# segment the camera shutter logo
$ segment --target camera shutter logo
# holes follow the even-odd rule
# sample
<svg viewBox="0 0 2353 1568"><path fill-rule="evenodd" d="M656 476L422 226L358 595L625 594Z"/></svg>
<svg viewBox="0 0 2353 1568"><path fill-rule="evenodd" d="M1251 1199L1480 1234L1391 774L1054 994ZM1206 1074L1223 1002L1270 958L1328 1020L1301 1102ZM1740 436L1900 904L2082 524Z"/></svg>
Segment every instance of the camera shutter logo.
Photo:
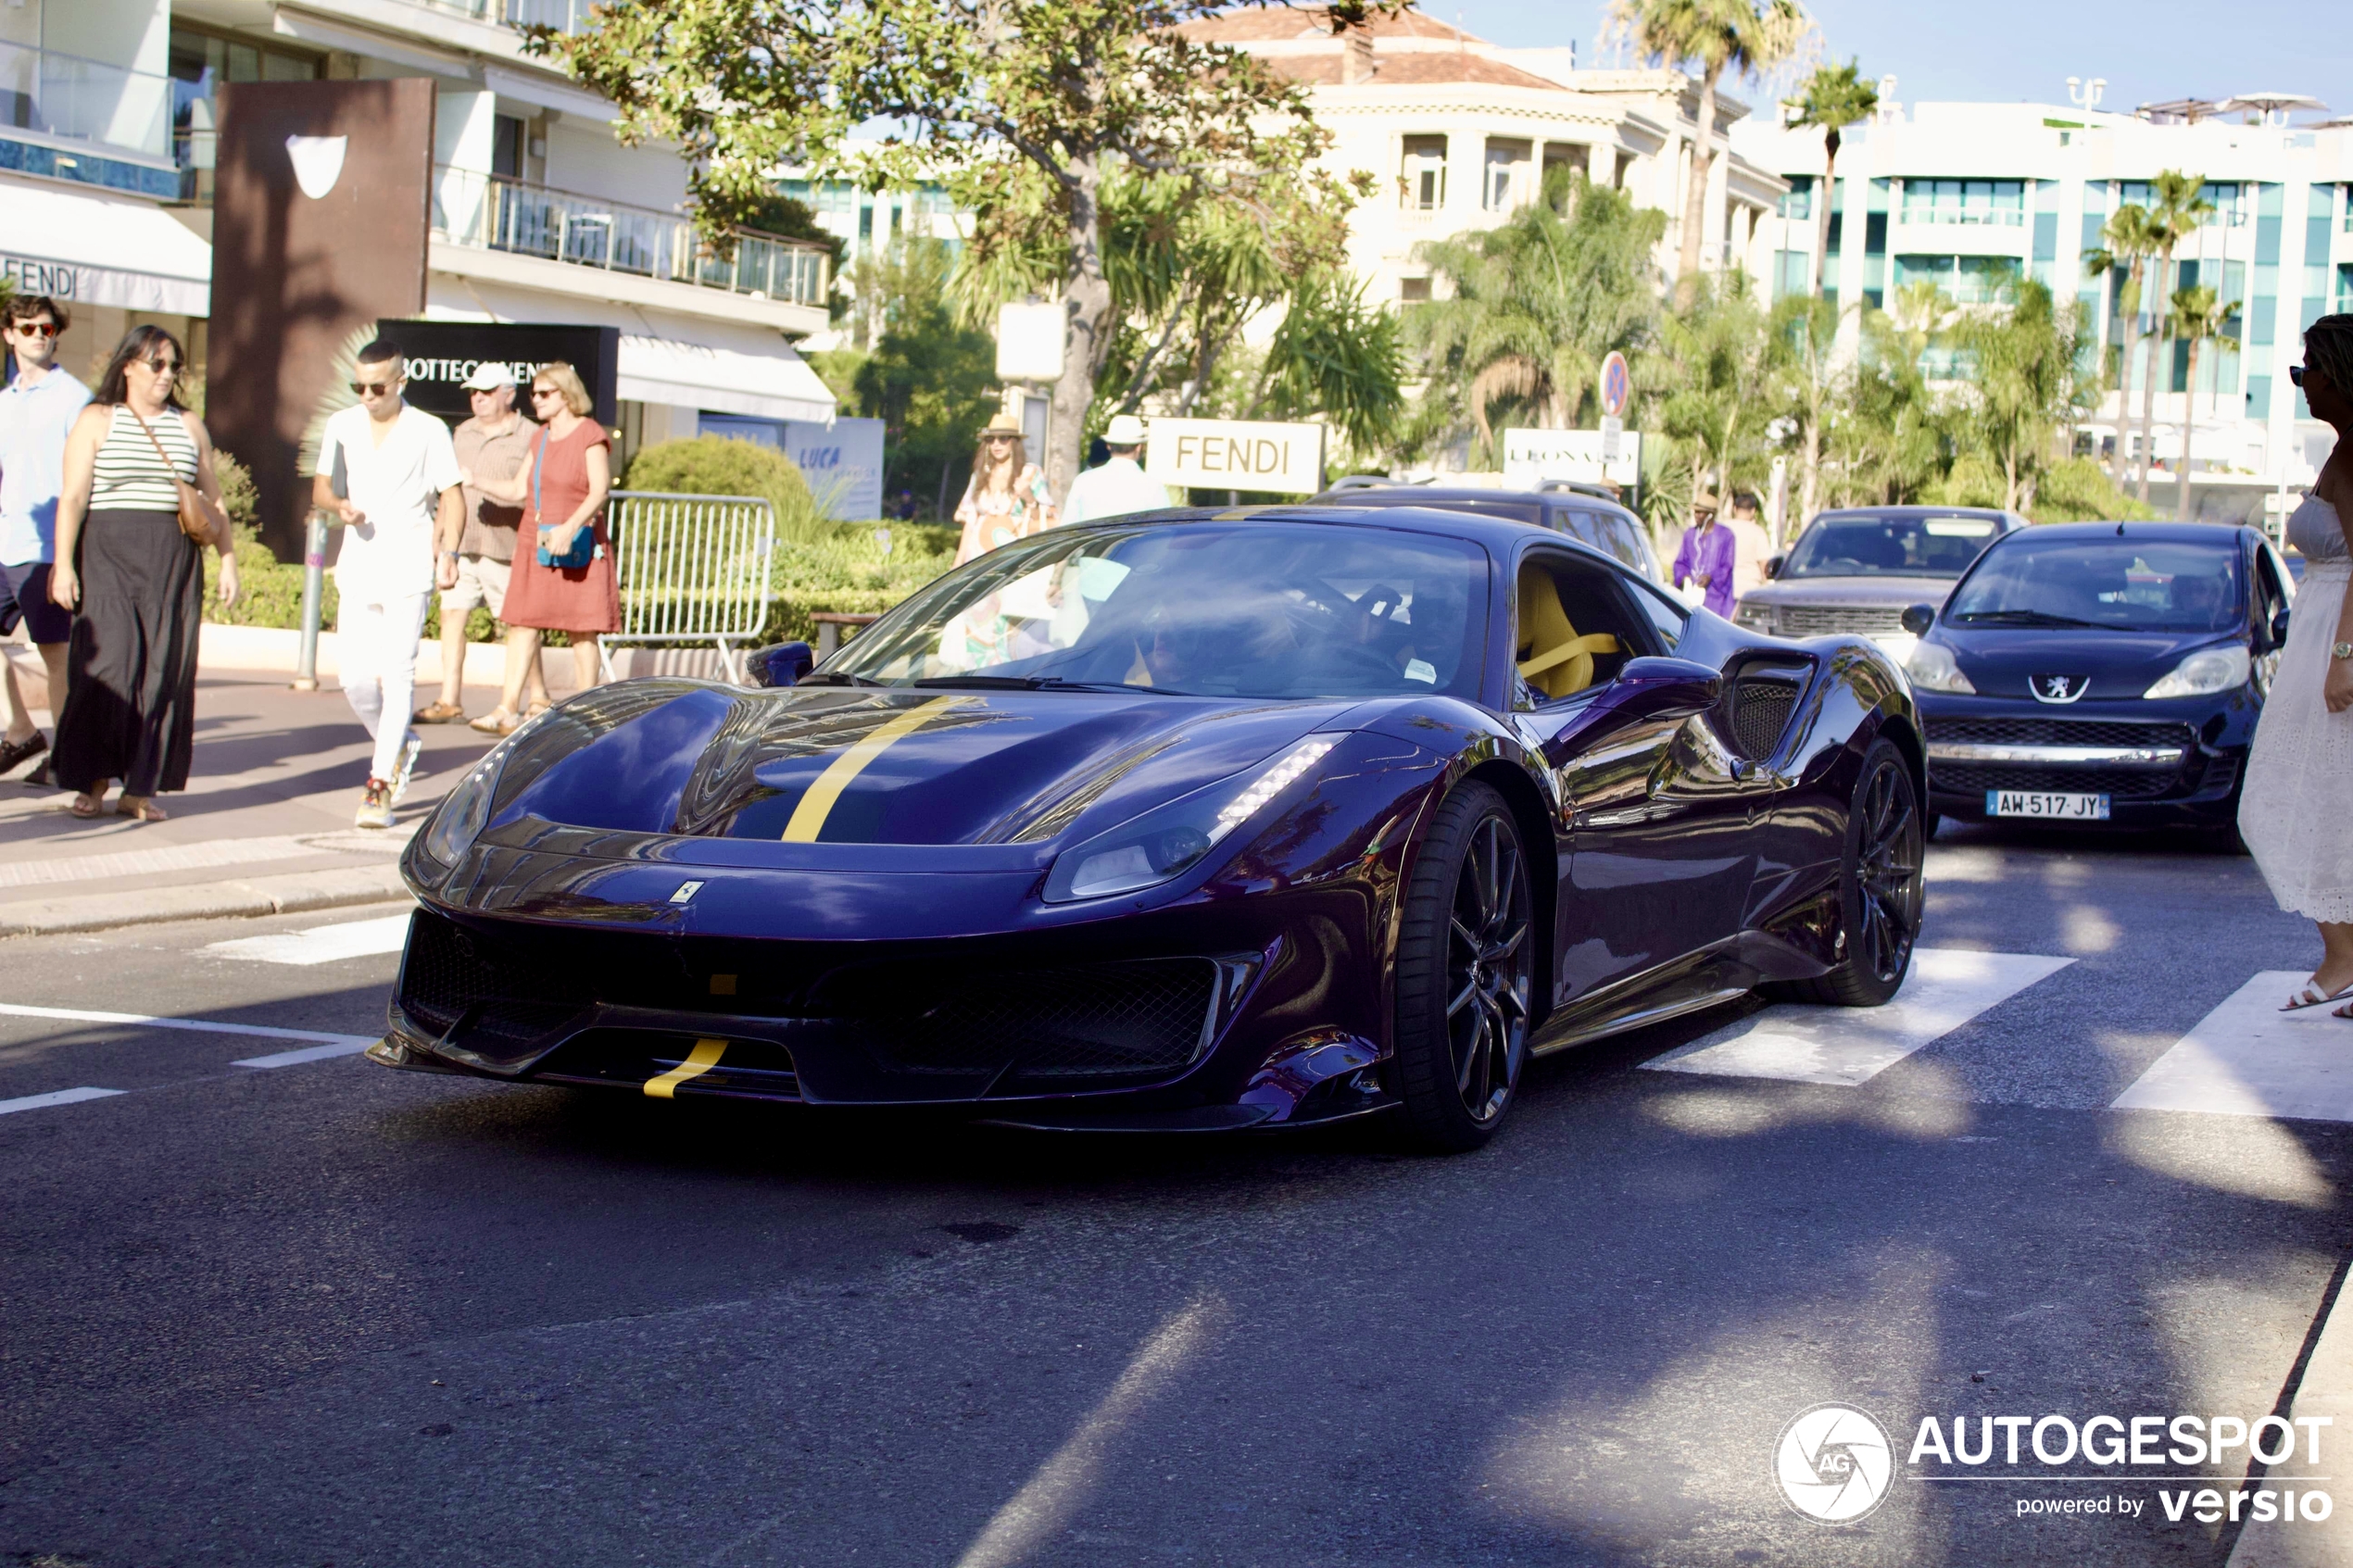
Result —
<svg viewBox="0 0 2353 1568"><path fill-rule="evenodd" d="M1869 1413L1844 1404L1822 1403L1801 1413L1784 1427L1772 1453L1775 1476L1787 1500L1797 1512L1824 1524L1856 1524L1874 1512L1886 1498L1894 1474L1893 1448L1884 1428Z"/></svg>

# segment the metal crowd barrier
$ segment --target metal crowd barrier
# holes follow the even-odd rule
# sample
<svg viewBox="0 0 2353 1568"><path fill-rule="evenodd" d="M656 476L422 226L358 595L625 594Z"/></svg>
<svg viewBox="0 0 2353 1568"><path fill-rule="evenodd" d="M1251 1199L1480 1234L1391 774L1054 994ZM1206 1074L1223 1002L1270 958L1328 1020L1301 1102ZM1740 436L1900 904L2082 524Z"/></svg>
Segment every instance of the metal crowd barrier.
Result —
<svg viewBox="0 0 2353 1568"><path fill-rule="evenodd" d="M757 638L766 619L776 536L774 508L765 498L618 491L610 496L608 518L622 604L623 630L599 641L605 678L614 676L609 651L614 646L709 645L716 648L728 678L741 684L747 677L740 649Z"/></svg>

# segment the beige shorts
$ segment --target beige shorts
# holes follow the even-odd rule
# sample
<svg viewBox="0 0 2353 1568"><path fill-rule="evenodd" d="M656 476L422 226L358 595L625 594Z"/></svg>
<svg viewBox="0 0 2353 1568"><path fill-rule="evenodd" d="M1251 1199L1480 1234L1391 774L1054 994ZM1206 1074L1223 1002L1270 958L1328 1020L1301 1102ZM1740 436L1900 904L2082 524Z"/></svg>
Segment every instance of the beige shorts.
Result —
<svg viewBox="0 0 2353 1568"><path fill-rule="evenodd" d="M459 557L456 584L441 593L444 612L464 616L477 604L486 604L494 618L503 618L503 606L510 576L510 564L479 556L466 555Z"/></svg>

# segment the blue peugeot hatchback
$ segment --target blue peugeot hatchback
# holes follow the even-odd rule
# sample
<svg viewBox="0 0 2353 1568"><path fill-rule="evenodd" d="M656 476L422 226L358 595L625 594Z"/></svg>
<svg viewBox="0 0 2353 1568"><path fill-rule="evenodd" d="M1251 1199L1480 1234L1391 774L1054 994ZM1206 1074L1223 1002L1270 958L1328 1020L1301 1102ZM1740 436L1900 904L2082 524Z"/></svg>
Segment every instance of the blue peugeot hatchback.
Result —
<svg viewBox="0 0 2353 1568"><path fill-rule="evenodd" d="M2256 529L2170 522L2041 525L2005 535L1981 555L1941 608L1919 605L1905 611L1906 626L1921 636L1906 661L1927 734L1930 831L1941 815L1971 822L2013 818L2124 826L2230 829L2234 823L2242 768L2285 632L2293 587L2284 561Z"/></svg>

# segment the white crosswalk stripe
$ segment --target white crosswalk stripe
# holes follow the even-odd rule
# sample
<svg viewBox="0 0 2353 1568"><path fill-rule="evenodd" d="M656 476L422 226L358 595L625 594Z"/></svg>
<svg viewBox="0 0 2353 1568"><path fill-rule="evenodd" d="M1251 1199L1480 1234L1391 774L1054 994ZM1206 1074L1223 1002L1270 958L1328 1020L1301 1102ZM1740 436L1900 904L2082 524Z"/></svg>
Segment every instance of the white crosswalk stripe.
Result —
<svg viewBox="0 0 2353 1568"><path fill-rule="evenodd" d="M1651 1070L1740 1077L1766 1078L1846 1086L1859 1085L1995 1005L2073 962L2072 959L1924 947L1916 950L1910 973L1895 998L1882 1008L1870 1009L1779 1004L1643 1064Z"/></svg>
<svg viewBox="0 0 2353 1568"><path fill-rule="evenodd" d="M2353 1122L2353 1022L2334 1018L2324 1006L2283 1014L2278 1007L2309 979L2304 972L2259 972L2199 1022L2113 1101L2112 1109L2186 1111L2241 1116Z"/></svg>
<svg viewBox="0 0 2353 1568"><path fill-rule="evenodd" d="M308 966L399 951L405 943L410 917L405 912L396 915L320 926L298 931L220 941L208 945L204 951L230 959Z"/></svg>
<svg viewBox="0 0 2353 1568"><path fill-rule="evenodd" d="M0 1114L50 1108L120 1095L127 1091L85 1086L55 1091L0 1101Z"/></svg>

